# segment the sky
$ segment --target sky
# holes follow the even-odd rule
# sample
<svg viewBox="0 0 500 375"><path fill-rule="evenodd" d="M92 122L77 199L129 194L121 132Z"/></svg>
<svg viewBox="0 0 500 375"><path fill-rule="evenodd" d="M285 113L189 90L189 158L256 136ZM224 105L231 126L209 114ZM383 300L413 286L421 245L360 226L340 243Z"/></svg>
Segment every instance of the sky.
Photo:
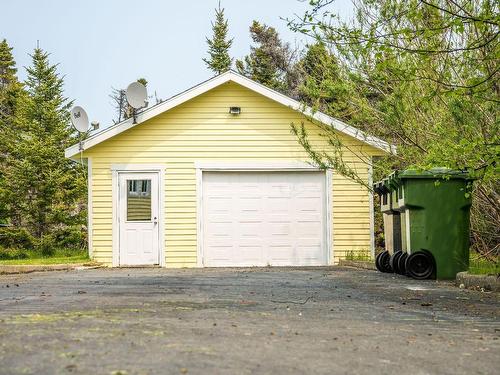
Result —
<svg viewBox="0 0 500 375"><path fill-rule="evenodd" d="M218 0L191 0L187 1L159 0L81 0L15 0L1 3L4 16L0 25L0 39L6 38L13 51L17 65L19 78L23 80L26 76L24 67L29 66L31 59L29 55L39 42L40 47L50 53L50 62L59 64L58 70L65 80L65 95L86 109L91 121L99 121L102 128L111 124L114 112L109 95L113 88L125 88L130 83L141 77L148 79L148 94L156 93L159 98L165 99L211 77L211 73L202 60L207 54L206 36L212 36L211 23ZM234 41L230 52L232 57L240 58L249 53L251 40L248 29L254 19L276 28L283 40L293 45L302 45L307 42L304 37L289 30L283 18L293 18L294 14L302 15L309 6L308 1L292 0L220 0L229 24L229 32ZM345 17L351 16L352 8L350 0L337 0L332 7Z"/></svg>

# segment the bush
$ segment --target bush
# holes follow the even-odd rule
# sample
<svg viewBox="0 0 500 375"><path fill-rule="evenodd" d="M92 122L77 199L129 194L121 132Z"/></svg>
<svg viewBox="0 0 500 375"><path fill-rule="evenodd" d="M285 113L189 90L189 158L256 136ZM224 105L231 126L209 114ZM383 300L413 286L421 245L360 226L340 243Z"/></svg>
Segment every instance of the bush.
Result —
<svg viewBox="0 0 500 375"><path fill-rule="evenodd" d="M0 247L8 249L33 249L35 245L36 241L32 235L24 228L14 227L0 227Z"/></svg>
<svg viewBox="0 0 500 375"><path fill-rule="evenodd" d="M18 249L9 249L1 248L0 246L0 260L24 259L25 259L29 258L29 254L26 250Z"/></svg>
<svg viewBox="0 0 500 375"><path fill-rule="evenodd" d="M44 234L38 242L37 249L41 253L42 257L49 257L54 255L55 250L55 246L56 244L53 236L49 234L45 235Z"/></svg>
<svg viewBox="0 0 500 375"><path fill-rule="evenodd" d="M53 231L52 235L54 236L54 245L59 248L64 248L76 250L86 249L87 240L86 231L81 229L83 227L79 226L74 226L61 228L57 230Z"/></svg>

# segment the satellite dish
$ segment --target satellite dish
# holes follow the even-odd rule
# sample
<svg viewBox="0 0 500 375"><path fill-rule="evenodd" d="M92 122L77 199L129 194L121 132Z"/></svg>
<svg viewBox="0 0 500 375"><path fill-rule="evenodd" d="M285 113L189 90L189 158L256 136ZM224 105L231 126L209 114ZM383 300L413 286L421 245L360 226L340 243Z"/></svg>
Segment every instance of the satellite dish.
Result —
<svg viewBox="0 0 500 375"><path fill-rule="evenodd" d="M83 108L79 106L76 106L72 108L71 113L71 122L78 132L83 133L87 132L89 128L89 121L88 116L86 112Z"/></svg>
<svg viewBox="0 0 500 375"><path fill-rule="evenodd" d="M136 109L141 108L145 106L145 102L147 99L147 91L146 87L142 84L138 82L133 82L127 87L126 92L126 97L128 102L130 106Z"/></svg>

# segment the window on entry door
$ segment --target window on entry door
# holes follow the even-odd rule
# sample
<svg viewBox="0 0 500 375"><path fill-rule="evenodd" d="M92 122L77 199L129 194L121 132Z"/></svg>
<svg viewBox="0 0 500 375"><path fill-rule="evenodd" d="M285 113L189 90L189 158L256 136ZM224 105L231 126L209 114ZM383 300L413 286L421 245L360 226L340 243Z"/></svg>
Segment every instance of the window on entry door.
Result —
<svg viewBox="0 0 500 375"><path fill-rule="evenodd" d="M147 180L143 179L139 180L127 180L127 221L151 221L151 180Z"/></svg>

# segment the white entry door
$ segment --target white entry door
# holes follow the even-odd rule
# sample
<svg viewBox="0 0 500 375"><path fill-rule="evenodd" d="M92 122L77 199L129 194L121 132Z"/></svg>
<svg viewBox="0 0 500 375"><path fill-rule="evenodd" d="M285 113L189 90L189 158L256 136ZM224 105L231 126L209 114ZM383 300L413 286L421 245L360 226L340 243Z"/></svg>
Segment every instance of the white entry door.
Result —
<svg viewBox="0 0 500 375"><path fill-rule="evenodd" d="M324 172L292 172L202 172L202 196L203 264L210 267L233 266L309 266L326 265L328 261L326 235L326 178Z"/></svg>
<svg viewBox="0 0 500 375"><path fill-rule="evenodd" d="M159 227L158 223L159 211L159 183L158 173L119 173L119 265L154 265L159 264Z"/></svg>

